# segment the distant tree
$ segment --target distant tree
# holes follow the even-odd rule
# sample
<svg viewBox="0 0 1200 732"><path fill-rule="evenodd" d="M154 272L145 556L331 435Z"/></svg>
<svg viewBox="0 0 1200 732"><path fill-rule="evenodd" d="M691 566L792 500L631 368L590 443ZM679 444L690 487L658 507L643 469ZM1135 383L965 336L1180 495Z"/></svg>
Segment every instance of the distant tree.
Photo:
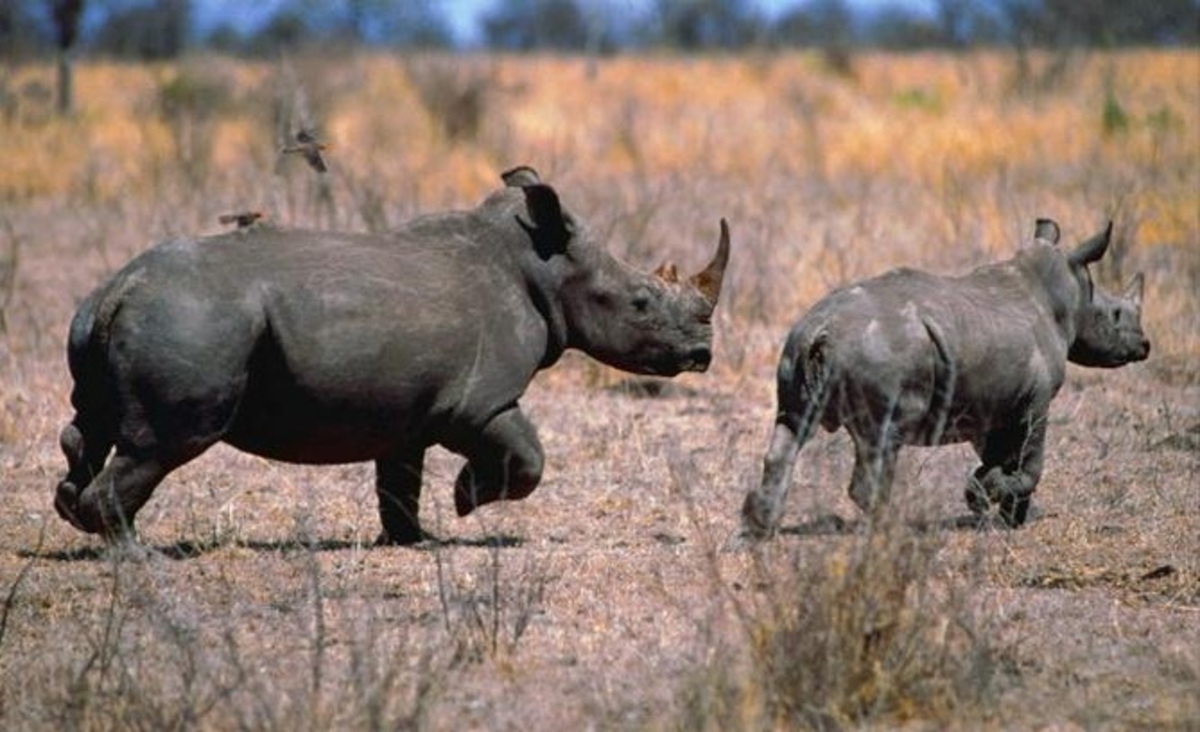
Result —
<svg viewBox="0 0 1200 732"><path fill-rule="evenodd" d="M46 0L0 0L0 60L14 60L30 55L44 48L49 39L39 21L38 9Z"/></svg>
<svg viewBox="0 0 1200 732"><path fill-rule="evenodd" d="M348 40L370 45L411 48L416 47L447 47L453 42L445 19L435 3L425 0L341 0L337 2L322 4L334 10Z"/></svg>
<svg viewBox="0 0 1200 732"><path fill-rule="evenodd" d="M130 5L110 11L97 32L93 45L97 52L125 58L148 60L171 58L179 55L186 49L191 28L191 0L151 0Z"/></svg>
<svg viewBox="0 0 1200 732"><path fill-rule="evenodd" d="M301 46L316 39L317 35L302 13L294 8L285 6L269 18L262 27L245 39L244 51L253 55L270 56L277 55L280 51Z"/></svg>
<svg viewBox="0 0 1200 732"><path fill-rule="evenodd" d="M997 44L1006 39L991 0L937 0L932 14L924 13L898 1L887 4L867 17L862 39L868 44L897 49L931 48L950 48L959 49L980 44Z"/></svg>
<svg viewBox="0 0 1200 732"><path fill-rule="evenodd" d="M204 46L220 53L233 54L245 53L249 42L247 36L233 22L223 21L214 27L203 41Z"/></svg>
<svg viewBox="0 0 1200 732"><path fill-rule="evenodd" d="M717 48L728 49L742 48L761 40L767 23L747 0L657 0L656 8L659 30L659 41L665 45L685 50L693 50Z"/></svg>
<svg viewBox="0 0 1200 732"><path fill-rule="evenodd" d="M487 14L482 21L485 40L488 46L493 49L526 51L540 49L565 50L582 50L589 46L592 36L587 19L575 0L509 0Z"/></svg>
<svg viewBox="0 0 1200 732"><path fill-rule="evenodd" d="M59 114L65 116L73 110L73 51L77 42L81 15L84 8L84 0L51 0L51 13L55 28L55 37L57 49L57 106Z"/></svg>
<svg viewBox="0 0 1200 732"><path fill-rule="evenodd" d="M786 46L820 47L825 48L838 46L847 47L855 43L855 15L846 0L810 0L805 3L786 12L775 22L773 35L776 43Z"/></svg>
<svg viewBox="0 0 1200 732"><path fill-rule="evenodd" d="M872 45L890 49L907 50L949 45L944 29L932 18L914 11L908 6L897 3L893 3L882 7L870 17L866 24L865 39Z"/></svg>
<svg viewBox="0 0 1200 732"><path fill-rule="evenodd" d="M1157 0L1138 2L1123 0L998 0L999 14L1007 26L1010 38L1019 46L1101 45L1105 46L1139 44L1196 43L1200 35L1200 4L1194 0Z"/></svg>
<svg viewBox="0 0 1200 732"><path fill-rule="evenodd" d="M242 52L253 55L273 55L282 50L312 44L363 45L402 48L444 48L454 44L448 24L438 3L428 0L284 0L263 26L248 35L238 34L234 28L217 28L208 41L214 47L231 44Z"/></svg>

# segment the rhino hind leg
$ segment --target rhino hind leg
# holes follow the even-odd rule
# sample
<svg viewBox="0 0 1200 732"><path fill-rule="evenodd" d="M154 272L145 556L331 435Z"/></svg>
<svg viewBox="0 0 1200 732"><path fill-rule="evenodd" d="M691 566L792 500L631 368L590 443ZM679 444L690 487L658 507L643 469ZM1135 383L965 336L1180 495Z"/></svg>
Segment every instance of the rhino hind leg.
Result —
<svg viewBox="0 0 1200 732"><path fill-rule="evenodd" d="M761 484L747 493L742 505L742 535L751 539L767 539L777 528L791 486L793 469L797 455L808 436L798 432L790 419L782 418L776 421L765 457Z"/></svg>
<svg viewBox="0 0 1200 732"><path fill-rule="evenodd" d="M113 438L104 431L92 428L78 414L73 421L64 427L60 434L60 447L67 461L68 467L67 474L57 485L54 503L56 510L62 518L80 530L89 531L76 512L80 495L103 469L105 460L113 445Z"/></svg>
<svg viewBox="0 0 1200 732"><path fill-rule="evenodd" d="M430 537L421 529L418 516L419 502L422 480L425 448L403 451L376 462L376 488L382 532L377 541L378 545L397 545L402 546L416 544Z"/></svg>
<svg viewBox="0 0 1200 732"><path fill-rule="evenodd" d="M519 500L528 496L540 482L544 461L544 454L533 425L515 406L494 417L468 448L459 450L468 460L458 475L455 486L455 505L458 516L466 516L479 507L500 500Z"/></svg>
<svg viewBox="0 0 1200 732"><path fill-rule="evenodd" d="M757 541L769 538L776 532L791 485L795 462L799 452L811 437L827 404L829 375L826 365L823 338L817 338L816 343L808 348L806 358L801 362L799 352L792 352L793 342L789 342L779 370L777 385L778 413L764 460L761 483L750 490L743 501L740 539Z"/></svg>
<svg viewBox="0 0 1200 732"><path fill-rule="evenodd" d="M853 502L867 515L871 515L885 507L889 503L899 449L897 445L887 440L876 440L864 439L854 434L855 452L855 461L848 493Z"/></svg>
<svg viewBox="0 0 1200 732"><path fill-rule="evenodd" d="M119 451L86 487L69 490L60 484L55 505L61 516L83 531L100 534L110 539L133 535L133 521L137 512L149 498L155 488L171 469L154 460L140 460Z"/></svg>

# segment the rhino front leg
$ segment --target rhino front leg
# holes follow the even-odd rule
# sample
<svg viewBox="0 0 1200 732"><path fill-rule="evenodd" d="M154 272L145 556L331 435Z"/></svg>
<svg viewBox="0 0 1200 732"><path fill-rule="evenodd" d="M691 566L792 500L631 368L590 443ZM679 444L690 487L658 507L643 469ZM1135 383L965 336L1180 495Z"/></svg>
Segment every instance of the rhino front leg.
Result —
<svg viewBox="0 0 1200 732"><path fill-rule="evenodd" d="M974 446L982 462L968 480L965 497L971 511L979 516L985 514L997 505L1000 518L1010 527L1020 527L1026 520L1032 496L1043 470L1046 412L1043 410L1011 427L990 432Z"/></svg>
<svg viewBox="0 0 1200 732"><path fill-rule="evenodd" d="M466 516L479 507L500 500L519 500L529 495L540 482L544 461L544 455L533 424L515 406L495 416L472 443L460 451L468 460L456 480L455 495L456 512L460 516Z"/></svg>
<svg viewBox="0 0 1200 732"><path fill-rule="evenodd" d="M418 513L425 452L424 446L402 450L376 461L376 488L382 532L377 541L378 545L413 545L429 537L420 527Z"/></svg>

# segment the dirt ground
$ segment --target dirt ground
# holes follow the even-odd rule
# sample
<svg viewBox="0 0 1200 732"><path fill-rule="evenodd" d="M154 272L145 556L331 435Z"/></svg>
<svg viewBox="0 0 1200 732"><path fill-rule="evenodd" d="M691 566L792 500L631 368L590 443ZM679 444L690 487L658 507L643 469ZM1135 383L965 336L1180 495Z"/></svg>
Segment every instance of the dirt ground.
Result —
<svg viewBox="0 0 1200 732"><path fill-rule="evenodd" d="M430 460L422 518L444 542L411 549L369 547L378 528L368 467L301 468L279 465L219 448L173 475L139 517L147 555L132 561L116 558L54 517L49 496L60 467L50 422L6 445L2 454L8 508L0 514L0 564L8 597L0 657L0 717L25 728L49 728L70 717L71 704L107 706L82 718L129 722L112 708L127 705L135 726L147 725L146 698L168 719L195 705L196 727L338 726L378 691L381 713L433 729L671 728L686 717L685 682L724 658L718 652L739 639L738 607L790 577L798 556L833 552L851 545L862 522L845 494L851 449L844 435L818 436L803 452L781 537L760 552L724 553L745 490L755 481L773 407L769 371L736 383L693 375L667 383L616 380L606 388L588 387L582 358L534 384L525 402L546 446L548 469L542 486L527 501L490 507L467 519L452 518L449 489L459 458L435 451ZM1196 492L1200 434L1198 386L1166 383L1151 363L1107 374L1074 370L1054 407L1047 472L1036 497L1037 519L1019 531L955 528L965 511L959 493L972 456L958 447L905 452L896 500L910 530L937 537L930 574L961 588L1009 666L984 688L984 700L930 721L935 726L1106 728L1189 727L1200 718L1200 529ZM236 712L216 705L236 699Z"/></svg>

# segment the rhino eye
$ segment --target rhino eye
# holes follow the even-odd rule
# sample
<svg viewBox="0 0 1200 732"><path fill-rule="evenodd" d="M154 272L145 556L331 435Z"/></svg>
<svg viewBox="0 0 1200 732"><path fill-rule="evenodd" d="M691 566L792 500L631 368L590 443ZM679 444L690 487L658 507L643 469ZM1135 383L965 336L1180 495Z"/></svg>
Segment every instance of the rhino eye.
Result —
<svg viewBox="0 0 1200 732"><path fill-rule="evenodd" d="M1122 313L1119 309L1114 311L1113 317L1115 322L1118 324L1120 324L1122 320Z"/></svg>
<svg viewBox="0 0 1200 732"><path fill-rule="evenodd" d="M650 304L650 298L646 295L637 295L632 301L632 306L637 313L642 314L646 313L648 311Z"/></svg>

